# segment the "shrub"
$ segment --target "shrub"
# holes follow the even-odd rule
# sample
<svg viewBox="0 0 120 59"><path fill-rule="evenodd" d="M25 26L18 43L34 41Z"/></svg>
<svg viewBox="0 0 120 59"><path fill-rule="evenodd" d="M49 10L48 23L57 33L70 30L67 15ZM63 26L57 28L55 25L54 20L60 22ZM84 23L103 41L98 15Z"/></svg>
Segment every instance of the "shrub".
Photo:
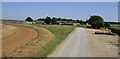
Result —
<svg viewBox="0 0 120 59"><path fill-rule="evenodd" d="M111 32L118 34L120 37L120 29L116 28L110 28L111 30Z"/></svg>
<svg viewBox="0 0 120 59"><path fill-rule="evenodd" d="M79 24L77 24L76 27L81 27L81 25Z"/></svg>
<svg viewBox="0 0 120 59"><path fill-rule="evenodd" d="M73 23L62 23L64 24L60 24L63 25L73 25Z"/></svg>

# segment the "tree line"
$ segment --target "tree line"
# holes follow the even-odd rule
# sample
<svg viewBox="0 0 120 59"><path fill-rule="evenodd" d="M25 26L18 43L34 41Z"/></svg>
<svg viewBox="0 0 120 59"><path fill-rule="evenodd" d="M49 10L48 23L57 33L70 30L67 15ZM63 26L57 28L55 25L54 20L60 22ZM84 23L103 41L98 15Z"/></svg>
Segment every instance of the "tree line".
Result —
<svg viewBox="0 0 120 59"><path fill-rule="evenodd" d="M57 20L58 21L69 21L79 23L83 24L81 23L84 21L80 20L75 20L71 19L59 18L54 17L52 18L47 16L46 18L40 18L34 21L45 21L46 24L58 24ZM25 21L32 21L34 20L30 17L27 17Z"/></svg>
<svg viewBox="0 0 120 59"><path fill-rule="evenodd" d="M57 20L58 21L69 21L76 22L82 24L86 24L86 23L90 24L92 28L98 29L102 27L106 27L109 28L110 27L110 23L106 22L104 22L103 18L101 16L93 15L94 16L90 16L90 18L84 22L82 20L78 20L68 19L62 18L64 19L60 18L56 18L54 17L52 18L47 16L46 18L40 18L35 21L45 21L46 24L58 24ZM26 18L26 21L32 21L34 20L30 17Z"/></svg>

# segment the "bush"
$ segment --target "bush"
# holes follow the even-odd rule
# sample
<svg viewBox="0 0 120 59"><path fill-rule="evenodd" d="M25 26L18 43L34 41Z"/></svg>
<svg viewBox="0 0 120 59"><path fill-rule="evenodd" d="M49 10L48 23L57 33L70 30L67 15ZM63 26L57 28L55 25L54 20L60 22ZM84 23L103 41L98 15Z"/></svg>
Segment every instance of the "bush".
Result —
<svg viewBox="0 0 120 59"><path fill-rule="evenodd" d="M64 24L60 24L63 25L73 25L73 23L62 23Z"/></svg>
<svg viewBox="0 0 120 59"><path fill-rule="evenodd" d="M110 27L110 23L107 23L107 22L103 25L108 28Z"/></svg>
<svg viewBox="0 0 120 59"><path fill-rule="evenodd" d="M59 25L59 23L57 21L56 23L52 23L52 24L56 24Z"/></svg>
<svg viewBox="0 0 120 59"><path fill-rule="evenodd" d="M120 29L116 28L110 28L111 30L111 32L118 34L120 37Z"/></svg>
<svg viewBox="0 0 120 59"><path fill-rule="evenodd" d="M77 24L76 27L81 27L81 25L79 24Z"/></svg>

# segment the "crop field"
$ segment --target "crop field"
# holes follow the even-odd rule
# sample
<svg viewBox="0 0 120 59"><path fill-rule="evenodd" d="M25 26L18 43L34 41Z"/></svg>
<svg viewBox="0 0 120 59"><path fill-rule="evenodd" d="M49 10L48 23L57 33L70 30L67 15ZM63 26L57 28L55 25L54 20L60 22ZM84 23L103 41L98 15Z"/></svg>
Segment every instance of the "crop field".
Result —
<svg viewBox="0 0 120 59"><path fill-rule="evenodd" d="M111 24L111 27L114 28L119 28L120 30L120 24Z"/></svg>

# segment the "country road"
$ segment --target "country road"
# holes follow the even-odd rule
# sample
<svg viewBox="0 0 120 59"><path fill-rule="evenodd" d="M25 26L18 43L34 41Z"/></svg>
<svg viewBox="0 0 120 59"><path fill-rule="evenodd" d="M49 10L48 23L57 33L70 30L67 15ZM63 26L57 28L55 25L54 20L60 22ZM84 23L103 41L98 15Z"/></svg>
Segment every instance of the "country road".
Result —
<svg viewBox="0 0 120 59"><path fill-rule="evenodd" d="M66 40L60 44L52 54L47 57L118 57L118 47L116 47L116 46L109 43L110 42L114 42L114 43L116 42L117 44L118 40L118 36L106 35L97 35L93 33L96 31L102 31L100 30L95 29L81 28L76 28Z"/></svg>
<svg viewBox="0 0 120 59"><path fill-rule="evenodd" d="M87 41L85 36L86 36L85 32L83 28L76 28L76 30L66 43L63 47L58 53L56 56L57 57L89 57L89 54L87 48Z"/></svg>

